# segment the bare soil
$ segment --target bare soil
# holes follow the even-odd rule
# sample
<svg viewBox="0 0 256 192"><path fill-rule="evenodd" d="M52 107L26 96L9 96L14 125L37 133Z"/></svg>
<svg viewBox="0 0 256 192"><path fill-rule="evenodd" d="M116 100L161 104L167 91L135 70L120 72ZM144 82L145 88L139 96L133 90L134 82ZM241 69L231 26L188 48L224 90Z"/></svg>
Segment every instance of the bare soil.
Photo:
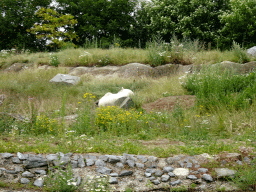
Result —
<svg viewBox="0 0 256 192"><path fill-rule="evenodd" d="M169 111L170 112L174 110L175 108L180 107L183 109L187 109L192 108L195 104L195 99L196 99L194 95L183 95L179 96L170 96L162 98L159 99L151 103L149 103L142 105L142 108L147 112L156 111L154 112L158 112Z"/></svg>

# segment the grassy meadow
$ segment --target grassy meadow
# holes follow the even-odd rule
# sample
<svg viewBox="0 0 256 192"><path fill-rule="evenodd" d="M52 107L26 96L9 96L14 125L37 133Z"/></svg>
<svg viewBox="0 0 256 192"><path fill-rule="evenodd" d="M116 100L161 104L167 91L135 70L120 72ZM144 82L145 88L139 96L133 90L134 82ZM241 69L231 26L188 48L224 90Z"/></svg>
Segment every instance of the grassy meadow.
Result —
<svg viewBox="0 0 256 192"><path fill-rule="evenodd" d="M147 49L122 48L115 46L111 49L106 50L98 48L68 48L52 53L30 53L26 51L19 53L12 52L2 53L0 57L0 65L2 69L0 73L0 94L5 94L7 98L0 107L0 152L31 152L39 154L59 152L117 154L125 153L151 155L162 157L167 157L177 154L184 154L193 155L205 153L218 154L224 151L231 152L238 152L247 155L255 152L256 140L256 74L253 70L250 74L239 75L231 71L225 71L203 68L200 73L188 74L175 74L157 79L149 78L132 78L128 79L116 78L107 78L99 79L89 75L81 76L81 82L73 86L52 84L48 81L57 74L70 72L67 67L84 66L122 65L135 62L158 66L166 63L201 64L210 64L230 61L241 63L256 60L256 58L247 56L245 50L235 43L230 50L224 51L206 49L196 41L191 43L175 42L171 45L151 43ZM175 95L190 95L196 95L196 104L193 108L186 110L182 109L178 104L172 112L167 111L146 113L140 106L166 96ZM126 110L115 107L97 108L94 103L107 92L117 92L123 87L132 90L135 94L132 99L135 103L134 109ZM29 68L18 73L12 72L7 73L2 71L12 64L18 62L28 64ZM18 121L3 113L19 114L25 117L25 121ZM65 120L65 116L78 114L77 121ZM56 67L47 70L37 69L41 65L51 65Z"/></svg>

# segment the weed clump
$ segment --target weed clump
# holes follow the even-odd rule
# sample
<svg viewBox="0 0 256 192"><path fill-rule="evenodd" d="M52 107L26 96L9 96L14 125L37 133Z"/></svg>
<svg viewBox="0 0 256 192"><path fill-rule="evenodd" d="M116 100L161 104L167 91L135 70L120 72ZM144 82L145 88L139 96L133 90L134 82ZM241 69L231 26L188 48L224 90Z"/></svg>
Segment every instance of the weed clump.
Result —
<svg viewBox="0 0 256 192"><path fill-rule="evenodd" d="M204 68L199 72L193 74L187 77L186 81L183 85L184 88L188 90L191 95L196 95L198 105L202 105L207 110L213 109L224 108L230 110L235 109L235 110L248 108L255 98L256 88L255 81L256 83L256 74L254 71L248 74L239 75L233 71L223 70L219 67L213 68Z"/></svg>

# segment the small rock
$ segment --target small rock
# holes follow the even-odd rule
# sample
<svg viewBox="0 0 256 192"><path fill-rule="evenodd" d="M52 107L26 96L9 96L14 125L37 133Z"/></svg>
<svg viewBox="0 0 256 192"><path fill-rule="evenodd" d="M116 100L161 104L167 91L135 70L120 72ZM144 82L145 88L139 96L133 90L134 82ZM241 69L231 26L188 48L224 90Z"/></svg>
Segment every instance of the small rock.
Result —
<svg viewBox="0 0 256 192"><path fill-rule="evenodd" d="M153 169L148 168L148 170L147 168L145 172L150 173L152 174L156 172L156 171L157 170Z"/></svg>
<svg viewBox="0 0 256 192"><path fill-rule="evenodd" d="M5 172L9 174L18 174L19 172L15 170L6 170Z"/></svg>
<svg viewBox="0 0 256 192"><path fill-rule="evenodd" d="M215 168L215 172L217 173L217 178L218 178L233 177L234 177L234 176L236 172L235 170L231 170L227 168Z"/></svg>
<svg viewBox="0 0 256 192"><path fill-rule="evenodd" d="M154 185L159 185L161 182L158 180L155 180L151 181Z"/></svg>
<svg viewBox="0 0 256 192"><path fill-rule="evenodd" d="M81 184L82 178L79 176L77 177L76 186L79 186Z"/></svg>
<svg viewBox="0 0 256 192"><path fill-rule="evenodd" d="M197 180L198 178L194 175L188 175L187 178L193 180Z"/></svg>
<svg viewBox="0 0 256 192"><path fill-rule="evenodd" d="M145 156L139 155L138 154L137 159L138 159L142 161L142 163L146 163L148 160Z"/></svg>
<svg viewBox="0 0 256 192"><path fill-rule="evenodd" d="M29 169L31 168L35 168L45 166L49 165L48 164L47 159L44 158L39 156L30 155L24 163L23 161L23 163L25 167L25 168Z"/></svg>
<svg viewBox="0 0 256 192"><path fill-rule="evenodd" d="M30 173L32 172L26 171L23 173L22 172L22 177L26 177L30 178L34 177L34 174Z"/></svg>
<svg viewBox="0 0 256 192"><path fill-rule="evenodd" d="M188 168L192 168L193 164L189 162L186 164L187 169Z"/></svg>
<svg viewBox="0 0 256 192"><path fill-rule="evenodd" d="M20 181L21 184L29 184L30 180L26 178L21 178Z"/></svg>
<svg viewBox="0 0 256 192"><path fill-rule="evenodd" d="M181 180L175 180L177 181L173 181L169 183L172 187L173 186L178 185L182 183Z"/></svg>
<svg viewBox="0 0 256 192"><path fill-rule="evenodd" d="M127 163L129 167L134 168L135 164L136 163L132 160L127 160Z"/></svg>
<svg viewBox="0 0 256 192"><path fill-rule="evenodd" d="M74 160L71 160L70 163L73 169L78 168L78 161Z"/></svg>
<svg viewBox="0 0 256 192"><path fill-rule="evenodd" d="M3 158L8 159L11 157L15 156L14 155L10 153L0 153L1 154Z"/></svg>
<svg viewBox="0 0 256 192"><path fill-rule="evenodd" d="M105 167L98 167L97 169L96 167L96 172L97 172L108 175L112 172L112 169Z"/></svg>
<svg viewBox="0 0 256 192"><path fill-rule="evenodd" d="M59 158L61 159L55 160L53 161L53 165L56 166L65 166L69 163L70 159L69 157L63 155L63 157Z"/></svg>
<svg viewBox="0 0 256 192"><path fill-rule="evenodd" d="M150 156L148 159L148 161L153 162L157 162L158 160L158 158L153 156Z"/></svg>
<svg viewBox="0 0 256 192"><path fill-rule="evenodd" d="M156 170L155 175L157 177L161 177L163 174L164 173L160 170Z"/></svg>
<svg viewBox="0 0 256 192"><path fill-rule="evenodd" d="M108 156L104 155L100 155L102 156L99 156L99 160L101 160L105 162L109 161L108 160Z"/></svg>
<svg viewBox="0 0 256 192"><path fill-rule="evenodd" d="M131 160L135 162L138 160L134 157L134 155L124 153L123 156L124 159Z"/></svg>
<svg viewBox="0 0 256 192"><path fill-rule="evenodd" d="M173 173L177 176L185 176L185 177L189 174L189 170L185 168L177 168L175 169L174 169Z"/></svg>
<svg viewBox="0 0 256 192"><path fill-rule="evenodd" d="M175 169L173 167L167 166L169 167L164 167L163 170L163 172L168 173L173 171Z"/></svg>
<svg viewBox="0 0 256 192"><path fill-rule="evenodd" d="M121 162L117 163L116 162L116 167L119 168L123 168L124 167L123 163L119 163Z"/></svg>
<svg viewBox="0 0 256 192"><path fill-rule="evenodd" d="M150 179L148 180L152 181L156 179L154 176L152 176L148 178Z"/></svg>
<svg viewBox="0 0 256 192"><path fill-rule="evenodd" d="M82 155L79 155L78 160L78 167L82 168L86 166L85 165L84 159Z"/></svg>
<svg viewBox="0 0 256 192"><path fill-rule="evenodd" d="M206 168L200 168L199 167L198 172L203 173L205 173L209 170Z"/></svg>
<svg viewBox="0 0 256 192"><path fill-rule="evenodd" d="M46 159L49 161L58 160L59 158L57 154L48 154L50 155L46 155Z"/></svg>
<svg viewBox="0 0 256 192"><path fill-rule="evenodd" d="M38 187L43 187L44 180L43 182L42 178L39 178L35 180L34 185Z"/></svg>
<svg viewBox="0 0 256 192"><path fill-rule="evenodd" d="M110 176L113 177L118 177L118 173L111 173Z"/></svg>
<svg viewBox="0 0 256 192"><path fill-rule="evenodd" d="M106 164L103 160L99 159L97 161L96 159L95 166L99 167L102 166L104 167Z"/></svg>
<svg viewBox="0 0 256 192"><path fill-rule="evenodd" d="M178 164L182 169L184 167L184 163L179 161Z"/></svg>
<svg viewBox="0 0 256 192"><path fill-rule="evenodd" d="M145 177L148 177L146 178L151 177L152 174L147 172L145 172Z"/></svg>
<svg viewBox="0 0 256 192"><path fill-rule="evenodd" d="M42 175L46 175L46 171L44 170L40 170L38 169L34 171L36 172L34 173Z"/></svg>
<svg viewBox="0 0 256 192"><path fill-rule="evenodd" d="M59 159L64 157L65 156L62 152L58 152L57 155Z"/></svg>
<svg viewBox="0 0 256 192"><path fill-rule="evenodd" d="M13 163L16 164L21 164L22 163L18 157L13 157L12 160Z"/></svg>
<svg viewBox="0 0 256 192"><path fill-rule="evenodd" d="M144 168L144 164L140 163L136 163L136 167L139 168L143 169Z"/></svg>
<svg viewBox="0 0 256 192"><path fill-rule="evenodd" d="M169 165L171 165L176 161L171 157L170 157L166 159L166 163Z"/></svg>
<svg viewBox="0 0 256 192"><path fill-rule="evenodd" d="M71 153L67 153L63 156L69 157L69 158L74 154L70 152Z"/></svg>
<svg viewBox="0 0 256 192"><path fill-rule="evenodd" d="M173 172L169 172L168 175L171 177L175 177L176 176Z"/></svg>
<svg viewBox="0 0 256 192"><path fill-rule="evenodd" d="M203 174L202 179L203 179L208 182L213 182L213 177L212 179L211 175L207 174Z"/></svg>
<svg viewBox="0 0 256 192"><path fill-rule="evenodd" d="M111 155L109 155L108 158L109 158L108 161L110 163L115 163L120 162L120 160L117 156Z"/></svg>
<svg viewBox="0 0 256 192"><path fill-rule="evenodd" d="M97 160L97 156L91 155L85 155L86 160L87 159L91 159L96 161Z"/></svg>
<svg viewBox="0 0 256 192"><path fill-rule="evenodd" d="M74 155L73 158L74 161L77 161L79 157L78 155Z"/></svg>
<svg viewBox="0 0 256 192"><path fill-rule="evenodd" d="M94 159L86 159L86 166L90 166L94 165L95 161Z"/></svg>
<svg viewBox="0 0 256 192"><path fill-rule="evenodd" d="M115 177L110 177L109 182L111 184L118 184L118 179Z"/></svg>
<svg viewBox="0 0 256 192"><path fill-rule="evenodd" d="M168 175L162 175L161 177L161 181L164 182L168 182L170 178L170 176Z"/></svg>
<svg viewBox="0 0 256 192"><path fill-rule="evenodd" d="M17 156L21 161L22 159L22 161L27 159L27 157L26 156L19 152L17 152ZM28 155L27 154L27 156L28 156Z"/></svg>
<svg viewBox="0 0 256 192"><path fill-rule="evenodd" d="M80 80L80 77L68 75L69 74L57 74L56 76L52 78L49 82L56 83L63 83L69 85L73 85L77 84Z"/></svg>
<svg viewBox="0 0 256 192"><path fill-rule="evenodd" d="M140 182L143 182L145 180L142 178L138 178L139 183Z"/></svg>
<svg viewBox="0 0 256 192"><path fill-rule="evenodd" d="M125 170L121 171L122 172L118 175L121 177L124 176L128 176L133 174L133 171L129 170Z"/></svg>

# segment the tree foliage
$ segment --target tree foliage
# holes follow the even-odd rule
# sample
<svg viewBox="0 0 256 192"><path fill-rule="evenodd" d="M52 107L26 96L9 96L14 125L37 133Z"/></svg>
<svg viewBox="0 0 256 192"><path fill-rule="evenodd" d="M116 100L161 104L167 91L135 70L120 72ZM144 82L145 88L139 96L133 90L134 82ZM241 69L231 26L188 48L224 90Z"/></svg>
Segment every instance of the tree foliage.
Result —
<svg viewBox="0 0 256 192"><path fill-rule="evenodd" d="M76 39L76 35L72 30L73 26L77 23L77 20L73 19L75 17L69 14L63 15L61 15L56 11L52 9L48 8L40 8L36 13L37 16L41 18L41 19L40 23L35 23L32 28L27 30L29 32L33 34L35 34L38 39L45 39L52 41L52 44L49 45L55 46L56 44L59 49L62 45L63 45L65 40L70 40L72 41L75 37ZM60 28L65 26L66 29L70 29L64 31L60 30Z"/></svg>
<svg viewBox="0 0 256 192"><path fill-rule="evenodd" d="M136 0L80 0L57 0L60 6L61 13L67 13L73 15L78 22L78 24L74 27L79 39L75 42L80 45L83 45L86 40L100 39L103 41L112 41L114 37L119 38L123 40L129 39L129 32L131 25L135 22L132 13L134 11L136 4Z"/></svg>
<svg viewBox="0 0 256 192"><path fill-rule="evenodd" d="M161 35L166 41L169 41L171 36L174 34L179 38L188 39L198 39L204 42L210 42L214 43L218 36L218 31L222 26L221 21L220 23L219 15L229 9L229 5L228 0L215 0L217 1L208 0L152 0L152 3L147 6L149 6L148 10L150 19L151 21L150 26L155 34Z"/></svg>
<svg viewBox="0 0 256 192"><path fill-rule="evenodd" d="M225 12L221 15L220 14L221 22L223 25L224 23L224 27L220 29L221 33L221 39L222 39L224 43L231 45L233 41L237 42L246 46L251 46L256 44L256 1L254 0L230 0L230 4L231 8L229 11Z"/></svg>
<svg viewBox="0 0 256 192"><path fill-rule="evenodd" d="M206 44L211 43L212 47L225 48L230 48L234 41L247 47L256 45L256 0L153 0L149 1L145 0L55 0L59 6L48 9L52 0L0 0L0 36L0 50L14 48L44 49L46 39L51 39L56 45L60 44L59 37L67 40L69 39L78 46L82 46L88 41L94 41L106 48L114 41L124 46L135 47L145 47L146 43L156 36L169 43L174 34L179 39L188 40L198 40ZM62 25L66 31L63 32L58 30Z"/></svg>
<svg viewBox="0 0 256 192"><path fill-rule="evenodd" d="M0 0L0 40L0 50L3 49L17 48L18 49L26 48L33 49L43 48L44 42L37 40L35 36L27 32L26 30L32 27L34 23L38 22L38 18L35 16L35 12L41 7L49 6L51 0Z"/></svg>

